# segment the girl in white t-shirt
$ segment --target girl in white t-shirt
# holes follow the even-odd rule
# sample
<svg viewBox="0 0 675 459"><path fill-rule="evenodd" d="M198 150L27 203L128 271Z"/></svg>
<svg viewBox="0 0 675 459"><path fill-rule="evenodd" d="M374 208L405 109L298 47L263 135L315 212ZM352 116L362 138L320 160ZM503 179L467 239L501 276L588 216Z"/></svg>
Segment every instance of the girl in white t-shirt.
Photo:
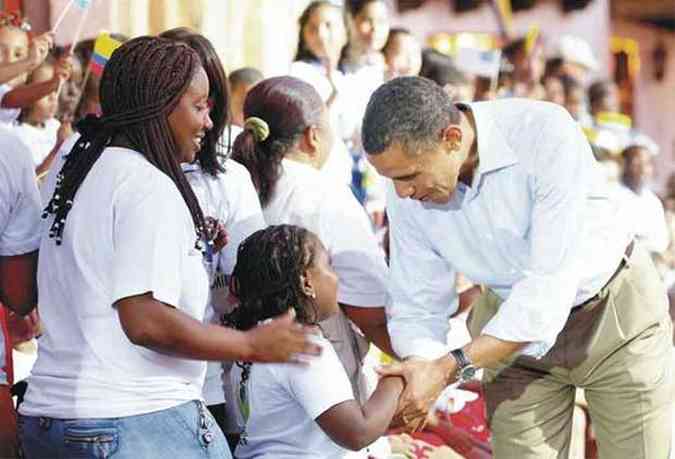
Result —
<svg viewBox="0 0 675 459"><path fill-rule="evenodd" d="M234 145L233 158L243 164L249 170L260 199L267 224L292 224L304 227L317 234L329 254L339 277L338 301L342 307L335 316L322 324L327 337L334 346L352 381L357 400L364 401L369 394L362 373L363 359L368 349L368 340L385 352L393 355L387 327L385 314L387 266L366 214L348 187L325 179L320 172L331 149L333 137L326 106L312 86L296 78L286 76L266 79L260 82L248 93L244 107L246 119L244 132L237 137Z"/></svg>
<svg viewBox="0 0 675 459"><path fill-rule="evenodd" d="M132 39L114 51L105 68L101 82L102 117L89 116L78 125L81 135L66 143L42 191L47 199L38 266L39 302L44 331L18 422L21 442L27 459L49 457L98 457L112 455L119 458L166 457L195 458L231 456L224 437L203 404L201 391L207 360L246 359L248 354L256 361L290 361L299 353L317 353L303 328L286 317L244 333L203 323L208 295L208 277L204 261L213 246L214 235L208 231L203 212L179 164L193 161L206 131L211 128L208 78L196 53L186 45L165 39L145 36Z"/></svg>
<svg viewBox="0 0 675 459"><path fill-rule="evenodd" d="M351 184L353 161L349 150L358 134L363 113L358 110L360 89L344 73L339 65L339 60L343 49L348 41L341 8L326 0L318 0L310 3L299 17L299 31L298 46L295 58L289 69L289 75L302 79L314 87L328 107L331 115L331 123L336 139L326 165L322 168L323 172L343 183Z"/></svg>
<svg viewBox="0 0 675 459"><path fill-rule="evenodd" d="M55 117L58 107L58 95L55 91L36 101L29 107L23 110L16 123L13 130L30 150L36 170L38 176L49 169L55 155L64 140L72 134L70 123L66 122L62 125ZM51 80L54 74L54 64L53 60L48 60L30 74L28 83L39 83Z"/></svg>
<svg viewBox="0 0 675 459"><path fill-rule="evenodd" d="M255 458L294 459L300 458L335 459L344 457L346 450L360 450L383 435L393 419L403 387L402 379L381 379L373 395L363 405L355 400L348 377L329 341L320 335L315 339L324 348L321 357L310 361L304 366L293 366L286 364L253 364L239 361L233 375L232 387L247 425L235 453L239 459ZM291 225L278 225L256 232L242 243L232 279L232 293L240 300L240 306L226 318L238 329L247 330L263 322L293 310L299 323L316 326L339 311L337 299L338 279L331 265L328 253L316 235L305 229Z"/></svg>

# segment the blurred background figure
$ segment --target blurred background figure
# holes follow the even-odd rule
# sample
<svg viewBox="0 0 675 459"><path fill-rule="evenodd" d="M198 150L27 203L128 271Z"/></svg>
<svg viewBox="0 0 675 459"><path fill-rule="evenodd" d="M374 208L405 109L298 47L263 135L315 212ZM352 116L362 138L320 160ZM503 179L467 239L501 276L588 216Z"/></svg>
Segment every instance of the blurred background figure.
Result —
<svg viewBox="0 0 675 459"><path fill-rule="evenodd" d="M244 123L243 108L245 98L248 92L253 86L264 78L263 74L257 69L250 67L246 67L232 71L229 76L229 80L231 101L232 124L241 128L243 128Z"/></svg>

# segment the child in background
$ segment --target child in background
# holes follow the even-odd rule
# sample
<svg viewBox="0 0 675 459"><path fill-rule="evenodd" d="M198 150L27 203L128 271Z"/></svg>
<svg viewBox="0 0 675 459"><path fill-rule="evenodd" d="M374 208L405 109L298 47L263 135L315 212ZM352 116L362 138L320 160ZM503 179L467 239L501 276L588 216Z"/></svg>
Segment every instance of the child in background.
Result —
<svg viewBox="0 0 675 459"><path fill-rule="evenodd" d="M48 81L26 85L27 74L36 69L47 57L49 50L53 44L53 38L51 33L44 34L30 40L29 34L30 26L25 20L14 14L0 13L0 122L11 123L16 121L22 108L28 107L36 101L57 90L61 82L68 79L70 70L70 60L66 58L62 59L57 63L53 77Z"/></svg>
<svg viewBox="0 0 675 459"><path fill-rule="evenodd" d="M31 151L38 176L48 169L60 145L72 132L69 122L60 123L55 117L58 108L57 91L53 92L36 101L29 107L23 110L14 128L15 132ZM47 59L44 63L32 72L27 81L29 85L50 81L54 78L55 64L53 59Z"/></svg>
<svg viewBox="0 0 675 459"><path fill-rule="evenodd" d="M245 67L236 70L230 73L229 78L231 100L232 124L241 128L244 124L243 108L245 99L248 92L253 86L264 78L262 73L255 68Z"/></svg>
<svg viewBox="0 0 675 459"><path fill-rule="evenodd" d="M70 78L63 83L61 90L59 94L58 107L56 118L61 122L68 121L74 124L76 111L82 97L83 91L85 69L84 64L81 58L78 54L73 53L71 62L72 66L71 71ZM58 58L69 55L70 51L70 47L57 47L54 52L55 57Z"/></svg>
<svg viewBox="0 0 675 459"><path fill-rule="evenodd" d="M415 36L408 30L404 28L391 28L389 34L387 41L382 51L387 67L386 78L387 80L402 76L415 76L419 75L422 65L422 50L419 42Z"/></svg>
<svg viewBox="0 0 675 459"><path fill-rule="evenodd" d="M318 335L316 339L323 349L321 356L302 365L237 363L231 374L234 399L238 401L245 428L236 451L237 458L310 458L333 459L342 458L350 450L360 450L384 435L394 416L404 384L402 379L382 378L370 399L363 406L355 400L349 379L330 342ZM241 244L232 278L231 289L241 304L225 321L241 330L248 330L260 323L293 309L299 324L313 325L337 313L337 278L324 247L316 235L305 229L291 225L278 225L257 231Z"/></svg>

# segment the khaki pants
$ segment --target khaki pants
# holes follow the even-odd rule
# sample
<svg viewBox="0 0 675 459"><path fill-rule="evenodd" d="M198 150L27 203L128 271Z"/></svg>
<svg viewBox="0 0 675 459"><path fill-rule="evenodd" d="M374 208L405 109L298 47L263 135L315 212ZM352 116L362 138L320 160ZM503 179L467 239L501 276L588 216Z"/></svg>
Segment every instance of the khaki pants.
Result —
<svg viewBox="0 0 675 459"><path fill-rule="evenodd" d="M600 293L598 298L573 311L551 350L541 359L522 356L485 371L483 381L495 457L500 459L549 458L568 458L576 386L584 389L601 459L659 459L668 457L671 439L672 387L672 328L665 289L648 255L636 246L628 264ZM469 326L472 336L477 336L490 318L494 316L502 300L490 291L486 291L473 306Z"/></svg>

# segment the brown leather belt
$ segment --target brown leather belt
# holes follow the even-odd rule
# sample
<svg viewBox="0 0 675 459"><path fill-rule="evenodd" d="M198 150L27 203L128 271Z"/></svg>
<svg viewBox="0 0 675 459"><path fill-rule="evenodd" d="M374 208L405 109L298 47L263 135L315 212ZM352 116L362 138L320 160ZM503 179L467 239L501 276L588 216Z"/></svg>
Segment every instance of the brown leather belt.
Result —
<svg viewBox="0 0 675 459"><path fill-rule="evenodd" d="M621 260L619 264L614 272L598 293L593 296L582 303L572 308L570 312L575 312L587 305L599 299L600 298L600 294L619 274L622 270L628 266L628 260L632 254L634 247L634 240L632 240L627 246L625 250L624 255Z"/></svg>

